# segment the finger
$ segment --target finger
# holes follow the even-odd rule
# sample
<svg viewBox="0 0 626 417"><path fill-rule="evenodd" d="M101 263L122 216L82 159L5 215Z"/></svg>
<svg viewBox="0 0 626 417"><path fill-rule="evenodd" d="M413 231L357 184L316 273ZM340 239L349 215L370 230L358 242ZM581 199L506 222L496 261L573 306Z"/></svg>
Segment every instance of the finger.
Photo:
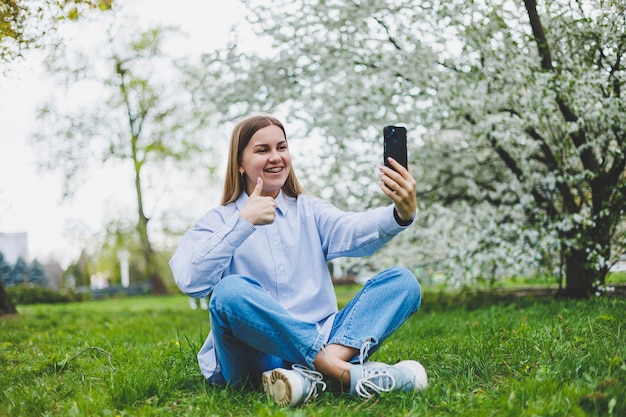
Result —
<svg viewBox="0 0 626 417"><path fill-rule="evenodd" d="M404 179L410 172L410 170L408 166L408 164L406 168L404 166L394 159L390 157L388 157L388 161L393 169L391 169L401 175Z"/></svg>
<svg viewBox="0 0 626 417"><path fill-rule="evenodd" d="M271 204L273 205L268 206L266 210L265 209L262 217L263 219L263 224L269 224L273 223L276 217L276 211L275 204Z"/></svg>
<svg viewBox="0 0 626 417"><path fill-rule="evenodd" d="M405 187L406 179L399 173L389 168L385 167L381 167L380 180L385 183L388 188L394 191L399 191L397 190L402 189Z"/></svg>
<svg viewBox="0 0 626 417"><path fill-rule="evenodd" d="M398 185L398 183L392 182L387 182L381 181L380 185L383 191L394 203L399 204L409 196L406 190Z"/></svg>
<svg viewBox="0 0 626 417"><path fill-rule="evenodd" d="M410 218L415 211L416 207L415 200L409 195L403 195L403 193L398 193L392 190L388 185L383 182L379 182L379 187L383 192L393 203L401 219L406 220Z"/></svg>
<svg viewBox="0 0 626 417"><path fill-rule="evenodd" d="M263 181L260 176L259 178L258 176L256 185L252 193L251 192L251 196L260 196L263 188Z"/></svg>
<svg viewBox="0 0 626 417"><path fill-rule="evenodd" d="M381 183L380 181L379 186L383 193L396 205L400 203L401 199L395 192L388 188L388 186L382 182Z"/></svg>
<svg viewBox="0 0 626 417"><path fill-rule="evenodd" d="M405 178L404 177L400 171L399 173L396 169L385 166L379 166L380 172L381 179L383 177L387 177L397 182L401 181ZM399 169L403 169L403 167L396 162L396 167L399 167Z"/></svg>
<svg viewBox="0 0 626 417"><path fill-rule="evenodd" d="M379 185L384 194L386 195L396 204L405 204L405 202L409 202L408 204L415 200L414 183L403 180L397 181L390 177L382 173L381 176Z"/></svg>

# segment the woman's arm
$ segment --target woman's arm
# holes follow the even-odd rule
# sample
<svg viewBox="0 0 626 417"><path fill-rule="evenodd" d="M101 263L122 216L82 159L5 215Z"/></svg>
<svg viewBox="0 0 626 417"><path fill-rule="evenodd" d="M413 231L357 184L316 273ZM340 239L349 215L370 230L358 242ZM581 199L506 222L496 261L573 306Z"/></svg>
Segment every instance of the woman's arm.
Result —
<svg viewBox="0 0 626 417"><path fill-rule="evenodd" d="M384 166L380 168L380 186L382 190L393 202L393 206L382 207L362 212L344 212L327 203L318 202L312 207L324 251L328 260L342 256L364 256L372 254L412 223L416 209L416 182L408 170L391 158L390 163L394 170Z"/></svg>
<svg viewBox="0 0 626 417"><path fill-rule="evenodd" d="M241 218L237 211L232 211L228 218L223 218L223 213L213 210L199 220L193 228L186 232L169 263L176 283L182 292L190 296L199 297L208 295L223 275L225 270L230 264L235 251L243 241L255 231L255 227L246 220Z"/></svg>

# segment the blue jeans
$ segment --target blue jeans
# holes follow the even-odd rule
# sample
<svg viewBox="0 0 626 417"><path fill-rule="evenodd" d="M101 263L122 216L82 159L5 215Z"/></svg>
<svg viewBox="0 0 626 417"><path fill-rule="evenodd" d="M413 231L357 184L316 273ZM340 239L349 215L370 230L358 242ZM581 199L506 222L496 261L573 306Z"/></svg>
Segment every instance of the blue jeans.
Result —
<svg viewBox="0 0 626 417"><path fill-rule="evenodd" d="M238 275L230 275L222 279L214 288L209 307L212 328L217 356L222 369L222 375L227 383L237 386L250 382L254 387L259 385L262 372L295 363L305 365L313 369L313 361L324 344L324 336L319 331L317 324L302 321L293 317L253 279ZM360 358L358 354L352 361L363 361L370 355L419 308L421 300L420 286L415 276L407 268L395 267L381 272L366 282L360 291L335 317L327 344L338 344L359 349L366 347Z"/></svg>

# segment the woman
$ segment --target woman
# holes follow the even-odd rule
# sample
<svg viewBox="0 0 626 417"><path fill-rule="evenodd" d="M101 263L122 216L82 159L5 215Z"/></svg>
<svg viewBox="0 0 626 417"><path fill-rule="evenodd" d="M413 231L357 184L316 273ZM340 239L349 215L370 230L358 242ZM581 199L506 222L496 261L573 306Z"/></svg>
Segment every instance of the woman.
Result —
<svg viewBox="0 0 626 417"><path fill-rule="evenodd" d="M305 194L294 172L284 127L279 120L265 113L247 117L237 124L232 133L222 204L205 214L184 236L170 263L177 284L183 293L193 297L211 296L209 307L212 330L198 355L201 371L210 383L261 386L280 405L296 406L315 396L318 388L325 389L324 375L334 379L352 394L367 398L379 392L400 389L407 391L426 388L426 373L417 361L404 361L392 366L364 361L420 306L420 287L415 277L409 270L399 267L388 269L373 277L344 309L338 311L336 298L326 262L339 256L369 256L412 223L416 207L415 181L408 170L390 159L392 169L380 166L380 188L394 204L360 213L344 212L315 197Z"/></svg>

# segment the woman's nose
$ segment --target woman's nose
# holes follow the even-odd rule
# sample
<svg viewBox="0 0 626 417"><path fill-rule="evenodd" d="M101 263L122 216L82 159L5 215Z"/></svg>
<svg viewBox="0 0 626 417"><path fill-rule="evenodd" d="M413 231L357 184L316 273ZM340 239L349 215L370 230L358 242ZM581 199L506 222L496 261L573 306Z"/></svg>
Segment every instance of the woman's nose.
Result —
<svg viewBox="0 0 626 417"><path fill-rule="evenodd" d="M279 152L276 150L272 150L274 151L270 151L269 158L271 160L276 160L280 158Z"/></svg>

